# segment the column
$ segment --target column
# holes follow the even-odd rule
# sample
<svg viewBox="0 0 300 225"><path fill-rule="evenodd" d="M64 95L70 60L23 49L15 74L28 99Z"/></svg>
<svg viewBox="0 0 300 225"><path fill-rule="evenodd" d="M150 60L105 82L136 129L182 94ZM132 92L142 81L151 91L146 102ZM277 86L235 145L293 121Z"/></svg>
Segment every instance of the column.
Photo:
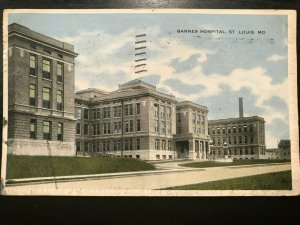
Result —
<svg viewBox="0 0 300 225"><path fill-rule="evenodd" d="M195 149L194 140L193 139L188 141L189 145L188 148L189 146L189 158L195 160L196 158Z"/></svg>
<svg viewBox="0 0 300 225"><path fill-rule="evenodd" d="M207 142L203 142L204 146L204 156L203 154L204 157L202 158L207 159L206 150L207 152Z"/></svg>

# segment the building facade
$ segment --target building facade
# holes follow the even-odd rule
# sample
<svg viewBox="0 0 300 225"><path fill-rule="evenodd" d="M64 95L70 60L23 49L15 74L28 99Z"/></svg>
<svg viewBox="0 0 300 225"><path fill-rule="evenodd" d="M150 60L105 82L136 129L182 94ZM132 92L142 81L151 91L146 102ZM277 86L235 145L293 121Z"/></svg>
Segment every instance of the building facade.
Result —
<svg viewBox="0 0 300 225"><path fill-rule="evenodd" d="M211 153L213 158L221 158L246 159L265 159L266 157L265 148L266 150L265 141L265 122L263 118L258 116L244 117L243 114L243 104L242 99L239 99L239 118L230 118L215 120L209 120L208 123L209 129L208 133L211 138Z"/></svg>
<svg viewBox="0 0 300 225"><path fill-rule="evenodd" d="M8 28L8 81L9 85L8 90L8 153L12 154L31 155L75 155L74 147L75 139L75 125L76 121L74 117L74 59L78 54L74 52L74 46L35 32L26 27L16 24L11 24Z"/></svg>
<svg viewBox="0 0 300 225"><path fill-rule="evenodd" d="M133 80L119 86L118 90L108 92L91 88L74 93L74 60L77 55L72 45L35 32L26 27L16 24L9 25L8 74L9 91L8 118L8 153L23 155L56 155L69 156L90 154L111 155L149 160L161 160L181 158L204 160L215 157L220 158L227 157L240 159L265 158L265 136L264 119L258 116L248 117L243 117L243 108L240 104L240 117L208 121L208 111L207 107L188 101L177 102L174 96L157 91L156 87L140 80Z"/></svg>
<svg viewBox="0 0 300 225"><path fill-rule="evenodd" d="M89 89L77 92L75 97L77 125L76 126L76 150L77 154L85 154L90 153L112 155L150 160L172 159L176 158L176 152L174 148L173 137L176 131L176 123L175 118L176 102L174 96L169 95L158 92L155 87L140 80L134 80L120 85L118 90L109 93L95 89Z"/></svg>
<svg viewBox="0 0 300 225"><path fill-rule="evenodd" d="M269 159L279 159L279 153L278 148L268 148L270 149L266 149L266 158Z"/></svg>
<svg viewBox="0 0 300 225"><path fill-rule="evenodd" d="M291 159L291 155L290 140L280 140L279 144L278 142L278 147L279 159L284 159L289 160Z"/></svg>
<svg viewBox="0 0 300 225"><path fill-rule="evenodd" d="M208 111L206 107L187 101L177 103L176 108L176 133L174 137L175 146L177 155L177 158L202 159L207 159L208 155L210 154L209 147L208 125L207 115Z"/></svg>

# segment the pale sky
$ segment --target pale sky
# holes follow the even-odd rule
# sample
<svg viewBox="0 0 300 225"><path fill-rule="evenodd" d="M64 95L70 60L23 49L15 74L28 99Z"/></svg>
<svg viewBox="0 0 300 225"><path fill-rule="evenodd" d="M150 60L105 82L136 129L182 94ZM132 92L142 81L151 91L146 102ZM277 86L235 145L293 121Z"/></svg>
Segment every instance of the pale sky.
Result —
<svg viewBox="0 0 300 225"><path fill-rule="evenodd" d="M10 13L9 18L9 24L15 22L41 33L69 43L75 45L75 51L80 55L76 58L75 79L76 90L92 87L109 91L117 89L119 84L138 78L156 86L159 91L174 95L178 101L189 100L208 107L209 112L208 119L216 119L232 117L238 117L238 97L244 97L244 116L251 116L258 115L266 120L266 140L267 148L276 147L280 139L289 139L288 96L287 36L287 16L277 15L243 15L175 14L100 14L50 14ZM135 34L146 34L147 72L135 75L134 64ZM199 33L199 30L225 30L225 34L216 34ZM178 33L177 29L189 29L198 30L198 33ZM239 31L253 31L255 34L239 34ZM229 30L234 30L234 34L229 34ZM266 32L258 35L258 30Z"/></svg>

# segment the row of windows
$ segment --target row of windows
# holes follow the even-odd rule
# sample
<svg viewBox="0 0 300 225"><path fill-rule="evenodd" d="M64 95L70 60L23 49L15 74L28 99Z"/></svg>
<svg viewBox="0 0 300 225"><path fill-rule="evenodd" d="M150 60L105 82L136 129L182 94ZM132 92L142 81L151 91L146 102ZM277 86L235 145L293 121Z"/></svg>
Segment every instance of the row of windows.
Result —
<svg viewBox="0 0 300 225"><path fill-rule="evenodd" d="M168 133L169 135L171 132L171 123L168 122L166 123L162 121L161 120L160 124L158 120L155 120L154 125L154 132Z"/></svg>
<svg viewBox="0 0 300 225"><path fill-rule="evenodd" d="M248 144L248 143L252 144L254 141L254 137L252 134L248 140L248 136L236 136L224 138L218 137L217 138L213 137L212 139L213 145L222 145L226 142L228 144Z"/></svg>
<svg viewBox="0 0 300 225"><path fill-rule="evenodd" d="M51 89L46 87L43 87L42 92L42 107L50 109L51 107ZM37 99L36 95L37 95L36 89L36 85L32 84L30 84L29 97L29 105L32 106L37 106ZM60 111L64 110L63 109L63 93L61 90L57 90L56 93L56 109Z"/></svg>
<svg viewBox="0 0 300 225"><path fill-rule="evenodd" d="M221 127L213 128L209 128L208 131L209 134L227 134L225 133L230 134L232 131L232 133L236 133L239 132L237 133L249 132L253 132L253 125L242 125L244 126L240 126L236 127L237 126L230 127L224 128L226 127L220 128Z"/></svg>
<svg viewBox="0 0 300 225"><path fill-rule="evenodd" d="M167 107L163 105L155 104L154 105L154 116L158 116L162 117L171 118L171 107Z"/></svg>
<svg viewBox="0 0 300 225"><path fill-rule="evenodd" d="M52 132L52 122L50 121L43 121L43 140L55 140L55 138L51 136ZM30 139L37 139L37 120L35 119L31 119L30 122ZM57 125L57 140L62 141L63 141L63 123L60 123L60 121Z"/></svg>
<svg viewBox="0 0 300 225"><path fill-rule="evenodd" d="M124 139L124 141L122 144L122 139L116 139L114 140L95 141L93 142L83 142L83 151L86 152L90 152L88 151L95 152L104 152L113 150L114 151L129 150L140 150L141 148L141 140L139 139ZM82 146L80 141L76 141L76 150L77 152L82 151L81 148Z"/></svg>
<svg viewBox="0 0 300 225"><path fill-rule="evenodd" d="M109 107L105 107L101 109L100 108L96 109L92 109L92 118L93 120L97 120L100 119L100 114L102 109L102 112L103 118L110 118L111 116L111 108ZM133 115L134 107L134 105L135 105L135 114L138 115L141 113L140 108L140 103L136 103L136 104L129 104L124 105L124 116L129 116ZM113 117L116 118L123 116L122 115L122 106L114 106L113 109ZM85 119L89 119L89 114L90 110L88 109L83 109L84 110L83 114L83 118ZM82 114L82 110L81 108L76 108L76 118L81 118Z"/></svg>
<svg viewBox="0 0 300 225"><path fill-rule="evenodd" d="M111 132L111 125L112 127L112 133L117 134L122 132L122 122L120 121L116 122L115 121L112 125L110 122L106 122L102 123L102 128L103 134L110 134ZM141 131L141 121L142 120L138 119L135 122L135 131L134 128L134 121L132 120L124 121L124 131L125 133L130 132L136 132ZM96 124L92 124L92 128L91 135L100 135L100 123L94 123ZM83 127L84 131L83 132L84 135L89 135L89 124L84 124ZM79 123L77 123L76 128L76 134L81 134L81 124Z"/></svg>
<svg viewBox="0 0 300 225"><path fill-rule="evenodd" d="M198 114L193 113L192 116L192 123L195 124L200 124L204 126L205 124L205 116L202 116ZM181 123L182 121L182 115L180 112L176 114L176 118L178 123Z"/></svg>
<svg viewBox="0 0 300 225"><path fill-rule="evenodd" d="M155 139L155 149L158 150L172 150L171 141L172 140L165 140Z"/></svg>
<svg viewBox="0 0 300 225"><path fill-rule="evenodd" d="M42 77L46 79L51 79L52 71L52 63L50 59L44 58L42 60ZM32 54L30 55L29 64L29 74L32 76L37 76L38 66L37 56ZM63 63L61 63L57 62L56 69L56 78L58 82L63 82L63 78L64 72L63 67L64 67Z"/></svg>
<svg viewBox="0 0 300 225"><path fill-rule="evenodd" d="M244 148L237 149L233 148L220 150L212 150L212 154L215 155L222 155L220 154L229 155L246 155L251 154L251 155L255 154L253 148L248 149L246 146L246 148L242 149Z"/></svg>

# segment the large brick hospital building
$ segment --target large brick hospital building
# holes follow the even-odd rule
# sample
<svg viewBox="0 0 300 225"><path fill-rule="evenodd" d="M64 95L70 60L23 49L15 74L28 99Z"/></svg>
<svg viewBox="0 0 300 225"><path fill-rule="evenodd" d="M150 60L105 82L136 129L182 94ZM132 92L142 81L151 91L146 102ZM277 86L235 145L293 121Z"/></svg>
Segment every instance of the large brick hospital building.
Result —
<svg viewBox="0 0 300 225"><path fill-rule="evenodd" d="M20 155L63 155L72 156L86 154L113 155L151 160L158 160L182 158L199 159L206 159L212 157L260 158L264 155L265 144L264 125L263 117L245 117L221 120L208 121L208 108L189 101L177 102L174 96L158 92L155 87L138 79L119 85L117 90L109 92L91 88L74 93L74 82L75 72L74 61L77 55L72 45L38 33L18 24L10 24L8 31L8 65L9 99L8 108L9 112L8 125L8 153Z"/></svg>

